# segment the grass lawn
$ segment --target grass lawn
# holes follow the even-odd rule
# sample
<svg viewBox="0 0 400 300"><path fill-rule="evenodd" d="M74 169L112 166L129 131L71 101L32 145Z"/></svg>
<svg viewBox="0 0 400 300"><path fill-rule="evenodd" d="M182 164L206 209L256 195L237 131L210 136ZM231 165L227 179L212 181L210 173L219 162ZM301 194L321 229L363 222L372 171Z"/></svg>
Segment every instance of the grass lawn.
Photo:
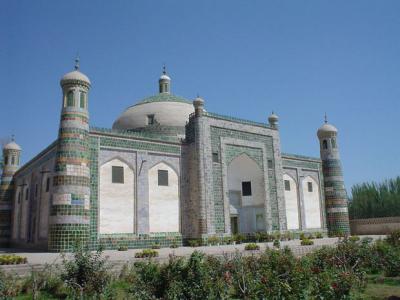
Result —
<svg viewBox="0 0 400 300"><path fill-rule="evenodd" d="M400 277L393 278L389 278L376 275L368 276L368 283L366 289L361 293L357 294L359 299L372 300L381 300L386 299L391 296L395 296L400 297Z"/></svg>

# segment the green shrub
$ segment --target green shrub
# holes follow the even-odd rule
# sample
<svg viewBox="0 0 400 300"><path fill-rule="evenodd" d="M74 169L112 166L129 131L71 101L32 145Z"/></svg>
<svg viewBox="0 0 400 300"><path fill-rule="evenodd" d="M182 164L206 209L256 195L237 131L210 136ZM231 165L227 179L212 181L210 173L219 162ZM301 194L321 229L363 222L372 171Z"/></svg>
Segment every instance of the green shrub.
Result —
<svg viewBox="0 0 400 300"><path fill-rule="evenodd" d="M102 253L101 249L94 253L93 253L84 245L80 243L75 243L73 250L73 257L69 261L64 254L62 257L63 270L61 274L61 279L66 282L71 289L75 291L81 289L85 292L90 295L94 294L97 295L103 292L110 280L110 275L108 272L108 267L106 264L106 259L102 257Z"/></svg>
<svg viewBox="0 0 400 300"><path fill-rule="evenodd" d="M352 242L356 242L360 241L360 237L356 236L351 236L347 239L350 239L348 240Z"/></svg>
<svg viewBox="0 0 400 300"><path fill-rule="evenodd" d="M213 245L217 245L220 241L220 239L216 236L209 236L207 240L208 244Z"/></svg>
<svg viewBox="0 0 400 300"><path fill-rule="evenodd" d="M140 252L135 253L135 258L146 258L157 257L159 252L153 249L144 249Z"/></svg>
<svg viewBox="0 0 400 300"><path fill-rule="evenodd" d="M301 245L304 246L309 245L313 245L314 243L314 241L307 238L305 238L301 240Z"/></svg>
<svg viewBox="0 0 400 300"><path fill-rule="evenodd" d="M316 232L315 234L315 238L319 239L323 238L323 234L320 232Z"/></svg>
<svg viewBox="0 0 400 300"><path fill-rule="evenodd" d="M188 241L188 245L191 247L198 247L202 245L202 244L201 240L197 239L191 239L189 240Z"/></svg>
<svg viewBox="0 0 400 300"><path fill-rule="evenodd" d="M161 247L161 245L159 243L155 243L151 245L151 249L160 249Z"/></svg>
<svg viewBox="0 0 400 300"><path fill-rule="evenodd" d="M274 247L279 248L280 248L280 242L277 238L275 241L274 239L273 245Z"/></svg>
<svg viewBox="0 0 400 300"><path fill-rule="evenodd" d="M259 245L258 245L254 243L248 243L250 244L246 244L245 249L246 250L258 250L260 249Z"/></svg>
<svg viewBox="0 0 400 300"><path fill-rule="evenodd" d="M118 249L116 250L121 251L127 251L128 249L128 247L124 245L122 245L118 246Z"/></svg>
<svg viewBox="0 0 400 300"><path fill-rule="evenodd" d="M233 240L232 237L227 236L223 238L223 240L224 244L228 245L232 244Z"/></svg>
<svg viewBox="0 0 400 300"><path fill-rule="evenodd" d="M400 246L400 230L396 230L392 232L387 236L386 240L389 244L393 246L398 247Z"/></svg>
<svg viewBox="0 0 400 300"><path fill-rule="evenodd" d="M27 259L28 258L19 256L12 254L11 255L5 254L7 255L0 255L0 265L20 264L23 264L27 263Z"/></svg>
<svg viewBox="0 0 400 300"><path fill-rule="evenodd" d="M234 240L237 244L241 244L245 239L245 236L242 234L235 234L233 238Z"/></svg>
<svg viewBox="0 0 400 300"><path fill-rule="evenodd" d="M177 242L174 241L170 246L170 248L178 248L179 247Z"/></svg>
<svg viewBox="0 0 400 300"><path fill-rule="evenodd" d="M299 238L300 240L304 240L306 237L305 233L300 233Z"/></svg>

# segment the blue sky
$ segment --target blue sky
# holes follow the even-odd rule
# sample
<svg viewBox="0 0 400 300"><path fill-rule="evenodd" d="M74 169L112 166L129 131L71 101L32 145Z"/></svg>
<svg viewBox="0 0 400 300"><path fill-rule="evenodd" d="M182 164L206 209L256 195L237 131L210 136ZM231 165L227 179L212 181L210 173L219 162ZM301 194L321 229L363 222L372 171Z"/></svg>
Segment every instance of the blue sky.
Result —
<svg viewBox="0 0 400 300"><path fill-rule="evenodd" d="M359 182L384 179L400 175L400 141L399 137L400 86L400 1L131 1L7 1L0 2L0 138L15 134L17 141L23 148L23 162L27 161L56 139L61 105L61 93L59 81L63 74L72 70L76 53L80 54L82 71L93 81L90 96L90 125L109 128L122 111L142 98L157 93L157 80L164 62L172 79L172 92L191 99L198 93L204 98L207 111L264 122L273 109L280 117L280 129L283 152L320 156L316 133L326 111L330 122L339 129L339 142L347 187Z"/></svg>

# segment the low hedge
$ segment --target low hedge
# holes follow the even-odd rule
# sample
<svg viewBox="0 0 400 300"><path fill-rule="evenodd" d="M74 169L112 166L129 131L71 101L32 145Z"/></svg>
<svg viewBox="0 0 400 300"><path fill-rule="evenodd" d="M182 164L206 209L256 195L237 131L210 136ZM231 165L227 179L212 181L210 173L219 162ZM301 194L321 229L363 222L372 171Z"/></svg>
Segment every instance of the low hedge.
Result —
<svg viewBox="0 0 400 300"><path fill-rule="evenodd" d="M27 263L27 259L28 258L15 255L0 255L0 265L4 265L19 264L23 264Z"/></svg>
<svg viewBox="0 0 400 300"><path fill-rule="evenodd" d="M259 245L258 245L254 243L250 243L245 246L245 250L260 250L260 249Z"/></svg>
<svg viewBox="0 0 400 300"><path fill-rule="evenodd" d="M151 249L145 249L135 254L135 258L145 258L158 257L158 251Z"/></svg>

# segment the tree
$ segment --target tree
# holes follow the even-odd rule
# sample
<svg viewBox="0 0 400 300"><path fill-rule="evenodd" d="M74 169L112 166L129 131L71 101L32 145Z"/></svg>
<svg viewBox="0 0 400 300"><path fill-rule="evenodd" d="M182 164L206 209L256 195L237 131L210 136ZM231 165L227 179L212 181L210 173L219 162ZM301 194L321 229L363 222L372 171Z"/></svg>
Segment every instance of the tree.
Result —
<svg viewBox="0 0 400 300"><path fill-rule="evenodd" d="M358 184L352 187L352 198L349 204L349 213L351 219L370 218L400 216L400 176L396 178L387 180L380 183L374 183L376 182Z"/></svg>

